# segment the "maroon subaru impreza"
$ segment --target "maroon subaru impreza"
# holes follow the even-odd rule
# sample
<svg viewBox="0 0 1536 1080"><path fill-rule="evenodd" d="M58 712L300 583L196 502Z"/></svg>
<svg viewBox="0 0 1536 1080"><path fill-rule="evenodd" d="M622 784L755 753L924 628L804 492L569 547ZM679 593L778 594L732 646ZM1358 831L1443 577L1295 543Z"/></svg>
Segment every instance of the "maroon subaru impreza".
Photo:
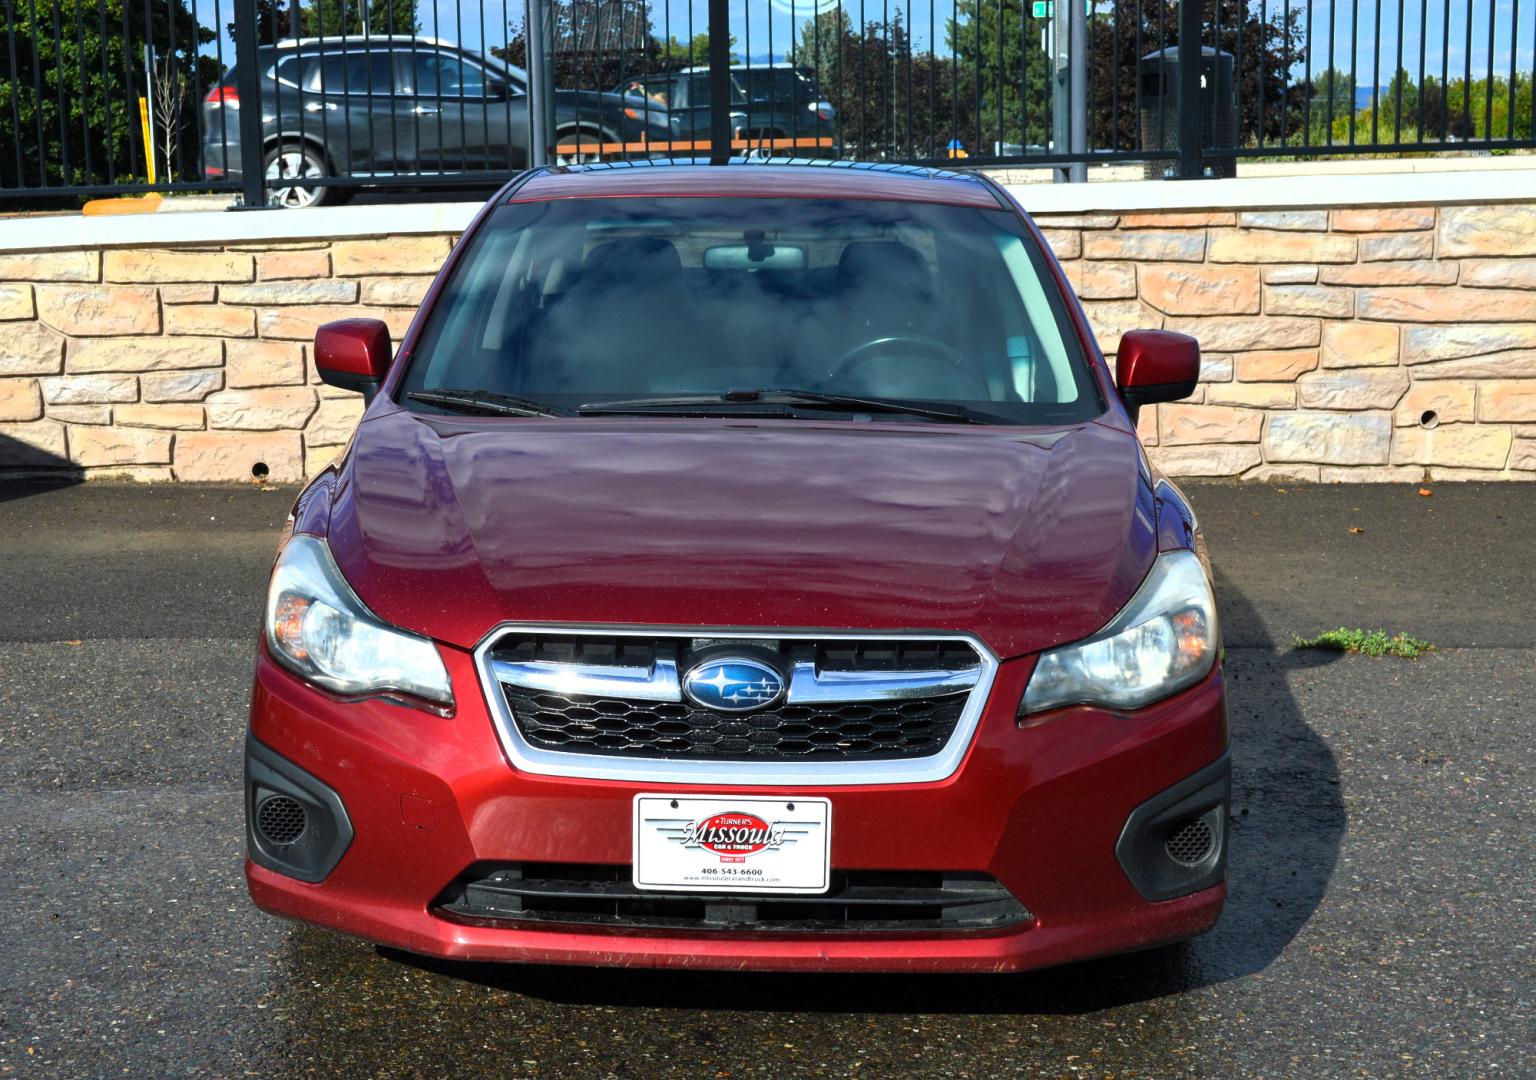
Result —
<svg viewBox="0 0 1536 1080"><path fill-rule="evenodd" d="M323 378L371 401L346 453L301 494L271 578L247 740L248 885L262 909L422 954L483 960L797 970L1014 971L1184 939L1212 927L1224 903L1229 757L1216 610L1202 543L1184 496L1150 467L1134 431L1139 406L1188 395L1198 375L1196 342L1157 330L1126 334L1112 375L1049 248L1009 193L982 176L909 168L739 163L563 168L524 173L491 199L456 248L394 358L384 325L357 319L322 327L314 347Z"/></svg>

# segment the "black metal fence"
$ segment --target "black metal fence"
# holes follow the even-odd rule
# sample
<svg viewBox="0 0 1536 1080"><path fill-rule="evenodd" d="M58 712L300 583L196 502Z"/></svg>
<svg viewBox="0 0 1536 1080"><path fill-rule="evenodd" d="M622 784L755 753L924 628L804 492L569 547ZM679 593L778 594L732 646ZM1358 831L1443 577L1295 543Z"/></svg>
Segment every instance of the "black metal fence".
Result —
<svg viewBox="0 0 1536 1080"><path fill-rule="evenodd" d="M762 155L1051 167L1076 180L1090 164L1140 163L1146 176L1231 175L1238 159L1373 154L1502 153L1536 148L1536 0L894 0L0 0L0 205L150 191L240 192L247 203L299 205L342 198L361 186L485 185L543 160Z"/></svg>

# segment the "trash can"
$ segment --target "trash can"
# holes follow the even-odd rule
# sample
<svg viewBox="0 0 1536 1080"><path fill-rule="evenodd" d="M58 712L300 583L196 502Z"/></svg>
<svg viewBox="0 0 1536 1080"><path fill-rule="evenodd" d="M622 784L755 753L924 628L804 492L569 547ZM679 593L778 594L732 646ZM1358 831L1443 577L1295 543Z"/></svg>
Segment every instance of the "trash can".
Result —
<svg viewBox="0 0 1536 1080"><path fill-rule="evenodd" d="M1178 150L1179 117L1181 110L1180 46L1171 46L1146 55L1137 62L1141 104L1139 121L1141 148L1145 150ZM1227 149L1236 147L1238 135L1234 54L1203 45L1200 50L1202 103L1201 144L1203 149ZM1217 177L1235 177L1235 157L1228 154L1204 158L1208 174ZM1146 178L1163 178L1172 166L1167 160L1146 162Z"/></svg>

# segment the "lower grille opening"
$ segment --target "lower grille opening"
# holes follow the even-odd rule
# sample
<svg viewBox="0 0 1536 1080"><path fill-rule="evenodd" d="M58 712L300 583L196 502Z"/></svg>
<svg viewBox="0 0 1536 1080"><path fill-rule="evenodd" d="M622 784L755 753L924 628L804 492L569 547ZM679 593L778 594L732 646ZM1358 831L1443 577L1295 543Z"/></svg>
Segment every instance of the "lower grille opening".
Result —
<svg viewBox="0 0 1536 1080"><path fill-rule="evenodd" d="M436 907L446 914L464 918L608 927L742 931L890 932L895 931L969 931L1002 928L1032 919L1027 909L989 874L967 872L833 871L830 891L815 895L786 895L657 893L634 888L630 866L525 863L476 866L447 891Z"/></svg>

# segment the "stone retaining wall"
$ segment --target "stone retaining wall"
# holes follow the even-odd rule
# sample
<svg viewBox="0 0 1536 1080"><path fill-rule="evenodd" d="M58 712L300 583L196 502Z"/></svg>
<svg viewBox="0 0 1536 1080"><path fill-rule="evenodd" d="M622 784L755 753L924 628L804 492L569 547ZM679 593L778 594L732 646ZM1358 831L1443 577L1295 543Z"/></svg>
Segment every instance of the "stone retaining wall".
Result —
<svg viewBox="0 0 1536 1080"><path fill-rule="evenodd" d="M337 318L373 316L384 319L398 342L453 241L447 234L214 248L0 253L0 380L0 470L33 472L70 464L93 476L210 481L252 480L297 481L325 466L348 439L363 408L360 395L321 385L310 353L316 326Z"/></svg>
<svg viewBox="0 0 1536 1080"><path fill-rule="evenodd" d="M1039 217L1109 354L1127 328L1164 327L1197 335L1207 358L1195 398L1144 411L1141 432L1155 460L1171 474L1295 480L1536 479L1536 202L1510 205L1056 215ZM62 468L146 480L297 480L325 465L346 440L362 408L358 396L319 385L308 344L318 323L346 316L381 316L398 340L454 238L420 235L173 248L0 252L0 470L28 473Z"/></svg>
<svg viewBox="0 0 1536 1080"><path fill-rule="evenodd" d="M1159 327L1196 335L1205 357L1202 383L1193 399L1144 411L1140 430L1154 460L1170 474L1317 481L1387 481L1536 478L1536 203L1510 205L1044 216L1038 219L1077 289L1107 355L1128 328Z"/></svg>

